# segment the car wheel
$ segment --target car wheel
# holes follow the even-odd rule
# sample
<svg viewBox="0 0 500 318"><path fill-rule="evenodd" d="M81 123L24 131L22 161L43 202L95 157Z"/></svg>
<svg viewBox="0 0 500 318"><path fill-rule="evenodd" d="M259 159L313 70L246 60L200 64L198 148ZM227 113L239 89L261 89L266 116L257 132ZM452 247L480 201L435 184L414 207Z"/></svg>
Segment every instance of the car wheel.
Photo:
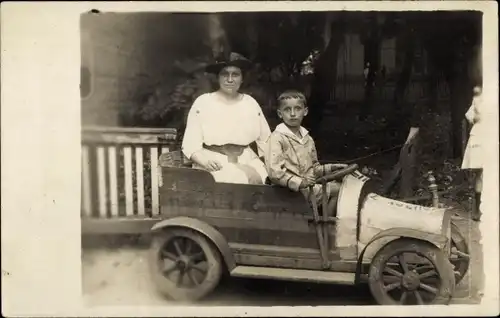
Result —
<svg viewBox="0 0 500 318"><path fill-rule="evenodd" d="M468 245L465 239L457 225L451 222L451 249L450 262L454 267L456 284L458 284L463 278L467 272L470 264L470 260L469 249Z"/></svg>
<svg viewBox="0 0 500 318"><path fill-rule="evenodd" d="M451 225L451 248L449 260L454 268L455 280L455 284L458 285L461 281L467 272L469 267L470 262L470 258L468 245L465 239L457 225L452 222Z"/></svg>
<svg viewBox="0 0 500 318"><path fill-rule="evenodd" d="M151 276L158 290L164 295L174 300L184 302L189 302L198 300L202 298L212 291L218 284L221 278L222 270L221 256L213 244L204 236L196 232L189 229L177 228L167 229L155 235L152 240L149 252L149 263Z"/></svg>
<svg viewBox="0 0 500 318"><path fill-rule="evenodd" d="M452 222L451 225L451 249L450 262L453 264L455 273L455 280L457 285L459 284L467 272L469 267L470 261L469 248L465 238L462 234L458 226ZM454 214L456 216L463 218L467 213L463 206L455 200L444 198L440 198L440 205L445 208L450 209ZM425 205L432 207L432 202Z"/></svg>
<svg viewBox="0 0 500 318"><path fill-rule="evenodd" d="M373 258L369 271L369 286L372 294L377 302L381 305L415 305L446 304L450 302L455 286L455 279L452 266L441 250L428 242L412 239L399 239L386 244Z"/></svg>

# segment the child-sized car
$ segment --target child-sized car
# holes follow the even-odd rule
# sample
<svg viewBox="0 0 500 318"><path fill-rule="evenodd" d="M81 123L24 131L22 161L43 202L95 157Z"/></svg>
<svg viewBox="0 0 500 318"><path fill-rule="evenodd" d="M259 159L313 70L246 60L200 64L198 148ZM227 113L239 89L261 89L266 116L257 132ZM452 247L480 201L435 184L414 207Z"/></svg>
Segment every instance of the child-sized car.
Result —
<svg viewBox="0 0 500 318"><path fill-rule="evenodd" d="M354 164L318 180L321 184L335 179L342 182L336 211L322 211L320 202L309 203L302 194L279 186L216 183L209 172L172 163L173 153L167 153L161 158L160 191L161 221L153 226L149 260L152 278L159 291L170 298L179 301L196 301L210 293L218 284L224 273L236 277L259 278L338 284L353 284L368 283L374 298L380 305L435 304L448 304L452 296L456 283L466 273L458 271L463 262L452 263L452 232L462 238L458 228L452 224L451 213L445 209L415 205L386 198L370 191L369 179L358 171Z"/></svg>

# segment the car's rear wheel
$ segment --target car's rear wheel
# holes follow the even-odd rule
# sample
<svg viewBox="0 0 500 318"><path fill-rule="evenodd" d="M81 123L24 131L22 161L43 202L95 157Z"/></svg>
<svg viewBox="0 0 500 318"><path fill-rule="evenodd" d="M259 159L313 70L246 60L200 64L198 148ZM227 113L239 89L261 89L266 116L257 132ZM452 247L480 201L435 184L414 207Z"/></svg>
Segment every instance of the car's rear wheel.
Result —
<svg viewBox="0 0 500 318"><path fill-rule="evenodd" d="M189 229L179 228L171 228L154 235L149 252L149 263L151 275L154 282L160 292L167 297L177 301L188 302L199 300L211 292L218 284L221 278L222 270L222 266L220 254L213 244L204 236L196 232Z"/></svg>
<svg viewBox="0 0 500 318"><path fill-rule="evenodd" d="M427 242L413 239L398 239L387 244L374 257L370 266L369 275L369 286L372 294L377 302L382 305L415 305L446 304L450 302L455 285L455 279L452 266L447 258L441 250Z"/></svg>

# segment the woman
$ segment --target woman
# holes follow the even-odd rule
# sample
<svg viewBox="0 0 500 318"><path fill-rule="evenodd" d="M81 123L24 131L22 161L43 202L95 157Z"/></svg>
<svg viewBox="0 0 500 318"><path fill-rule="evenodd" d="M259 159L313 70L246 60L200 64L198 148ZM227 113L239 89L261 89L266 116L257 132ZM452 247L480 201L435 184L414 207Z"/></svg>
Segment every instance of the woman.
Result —
<svg viewBox="0 0 500 318"><path fill-rule="evenodd" d="M420 151L411 156L411 151L420 149L416 143L420 143L421 128L423 128L424 115L427 111L427 106L422 103L418 102L407 105L399 111L394 113L388 120L387 129L389 133L392 144L398 145L402 144L403 148L398 152L394 152L394 158L386 161L386 164L393 165L392 171L384 181L382 188L383 192L388 194L392 192L397 183L401 181L401 186L400 195L405 196L412 196L415 177L418 168L415 161L420 155ZM402 165L402 161L404 157L407 164Z"/></svg>
<svg viewBox="0 0 500 318"><path fill-rule="evenodd" d="M480 207L482 187L482 168L483 168L480 142L482 129L481 120L482 92L480 87L476 86L474 89L474 95L471 106L465 115L466 119L472 126L466 148L464 154L462 165L462 169L466 169L477 170L477 174L475 176L475 202L474 213L472 217L474 221L479 221L481 216Z"/></svg>
<svg viewBox="0 0 500 318"><path fill-rule="evenodd" d="M218 78L219 89L215 92L204 94L198 97L194 102L189 112L182 147L183 154L193 162L193 167L207 170L211 172L217 182L256 184L263 184L268 176L265 167L260 157L264 157L265 144L270 134L270 128L258 103L250 96L239 92L243 79L244 71L250 68L251 62L237 53L231 53L228 59L206 67L206 72L216 74ZM259 157L249 146L255 142L257 146Z"/></svg>

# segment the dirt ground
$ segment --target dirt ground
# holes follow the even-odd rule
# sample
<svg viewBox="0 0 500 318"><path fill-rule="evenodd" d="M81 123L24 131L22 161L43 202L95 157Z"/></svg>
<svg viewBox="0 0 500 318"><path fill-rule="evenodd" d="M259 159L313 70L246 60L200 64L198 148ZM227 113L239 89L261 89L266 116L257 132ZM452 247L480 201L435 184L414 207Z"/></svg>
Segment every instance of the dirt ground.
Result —
<svg viewBox="0 0 500 318"><path fill-rule="evenodd" d="M147 265L147 246L141 244L129 245L114 247L87 247L82 250L82 269L83 295L85 303L90 306L129 306L137 305L146 306L167 305L171 303L157 293L149 277ZM330 285L263 280L237 279L231 278L224 281L201 305L233 306L312 305L373 305L374 301L366 285L360 286L350 286ZM462 230L469 243L471 254L471 264L467 275L457 287L453 303L478 303L481 295L480 291L483 285L482 254L478 224L465 218L454 221Z"/></svg>
<svg viewBox="0 0 500 318"><path fill-rule="evenodd" d="M144 306L167 305L171 302L157 293L148 275L145 249L127 247L114 250L93 249L84 251L83 260L83 292L85 303L91 306L138 305ZM285 305L333 305L337 304L368 305L373 303L367 288L283 282L279 281L240 279L241 278L231 279L225 281L206 299L199 305L230 306L262 306Z"/></svg>

